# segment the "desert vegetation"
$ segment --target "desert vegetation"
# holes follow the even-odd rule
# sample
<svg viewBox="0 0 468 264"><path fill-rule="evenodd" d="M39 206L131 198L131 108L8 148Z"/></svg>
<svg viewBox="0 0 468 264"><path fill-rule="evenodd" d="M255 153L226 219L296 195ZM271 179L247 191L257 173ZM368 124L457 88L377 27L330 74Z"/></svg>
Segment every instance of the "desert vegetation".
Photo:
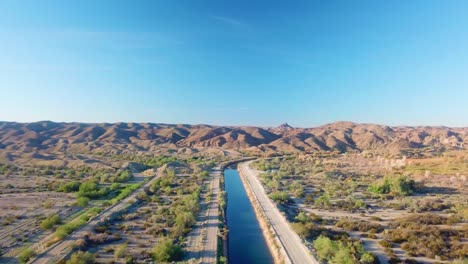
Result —
<svg viewBox="0 0 468 264"><path fill-rule="evenodd" d="M286 215L295 231L312 246L315 255L321 260L333 263L374 263L379 261L402 262L432 262L462 260L468 255L467 230L467 209L468 204L466 182L464 175L468 174L466 163L467 153L462 151L448 152L429 152L412 158L379 154L374 152L367 151L359 153L320 152L257 160L252 166L264 172L258 175L270 197Z"/></svg>
<svg viewBox="0 0 468 264"><path fill-rule="evenodd" d="M208 175L207 171L213 163L209 162L202 162L198 159L184 160L171 159L166 165L162 176L158 178L145 190L137 194L137 201L126 209L101 222L92 232L83 237L78 246L79 250L92 252L96 262L120 261L137 263L147 261L168 262L181 260L184 254L182 249L187 235L196 221L197 215L200 209L199 203L202 193L202 187Z"/></svg>

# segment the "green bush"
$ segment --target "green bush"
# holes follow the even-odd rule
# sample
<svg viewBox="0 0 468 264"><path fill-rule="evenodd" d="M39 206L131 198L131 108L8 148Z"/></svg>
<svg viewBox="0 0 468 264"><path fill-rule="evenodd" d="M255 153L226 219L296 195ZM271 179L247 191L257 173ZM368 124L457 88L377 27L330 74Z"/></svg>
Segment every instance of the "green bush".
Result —
<svg viewBox="0 0 468 264"><path fill-rule="evenodd" d="M153 256L154 259L159 262L167 262L180 260L182 258L183 254L182 248L178 245L174 244L173 240L168 238L161 238L161 239L152 250Z"/></svg>
<svg viewBox="0 0 468 264"><path fill-rule="evenodd" d="M363 264L370 264L375 263L376 259L373 255L367 252L366 252L361 255L360 262Z"/></svg>
<svg viewBox="0 0 468 264"><path fill-rule="evenodd" d="M78 193L78 197L96 198L100 196L97 184L94 182L85 182L80 185Z"/></svg>
<svg viewBox="0 0 468 264"><path fill-rule="evenodd" d="M338 248L337 243L336 243L326 236L321 235L313 242L313 246L317 252L318 257L323 260L327 260L331 259L334 255Z"/></svg>
<svg viewBox="0 0 468 264"><path fill-rule="evenodd" d="M304 238L308 238L312 237L314 232L316 229L314 224L310 222L306 223L296 222L295 223L291 223L291 226L294 231L301 237Z"/></svg>
<svg viewBox="0 0 468 264"><path fill-rule="evenodd" d="M130 195L133 191L139 188L143 183L138 183L134 184L130 184L123 188L118 195L111 200L111 203L114 204L125 198Z"/></svg>
<svg viewBox="0 0 468 264"><path fill-rule="evenodd" d="M313 243L313 247L314 247L320 260L325 261L329 263L341 263L345 264L364 263L371 263L375 262L375 257L370 253L365 251L361 243L347 238L341 238L341 240L335 241L326 236L320 235Z"/></svg>
<svg viewBox="0 0 468 264"><path fill-rule="evenodd" d="M317 198L314 202L315 205L320 206L326 207L330 206L331 202L330 201L330 195L327 193L325 193Z"/></svg>
<svg viewBox="0 0 468 264"><path fill-rule="evenodd" d="M73 253L70 258L66 263L67 264L91 264L95 263L95 259L96 257L95 255L88 252L79 251L74 253Z"/></svg>
<svg viewBox="0 0 468 264"><path fill-rule="evenodd" d="M399 176L395 177L387 176L380 182L369 185L368 190L369 192L377 194L388 194L390 193L396 195L407 196L412 194L415 190L415 183L412 179L407 176Z"/></svg>
<svg viewBox="0 0 468 264"><path fill-rule="evenodd" d="M89 202L89 198L85 197L77 197L77 205L82 207L87 206Z"/></svg>
<svg viewBox="0 0 468 264"><path fill-rule="evenodd" d="M60 186L58 190L59 191L68 193L73 192L77 192L79 190L81 183L77 181L73 181L73 182L66 183Z"/></svg>
<svg viewBox="0 0 468 264"><path fill-rule="evenodd" d="M28 248L24 250L19 254L18 259L20 262L21 263L26 263L32 258L36 256L36 252L33 250L29 248Z"/></svg>
<svg viewBox="0 0 468 264"><path fill-rule="evenodd" d="M92 217L100 213L102 209L95 207L90 209L83 214L78 218L73 220L70 222L61 226L59 226L55 232L55 236L59 239L63 239L64 238L85 224Z"/></svg>
<svg viewBox="0 0 468 264"><path fill-rule="evenodd" d="M61 218L56 214L55 214L48 217L41 222L40 227L43 229L50 229L55 225L60 223L61 222Z"/></svg>
<svg viewBox="0 0 468 264"><path fill-rule="evenodd" d="M273 201L277 203L284 204L288 202L289 200L289 196L287 192L274 192L269 195L269 196Z"/></svg>
<svg viewBox="0 0 468 264"><path fill-rule="evenodd" d="M112 182L117 183L126 182L133 178L134 177L132 172L128 170L124 170L126 171L122 171L119 173L114 177L112 177Z"/></svg>

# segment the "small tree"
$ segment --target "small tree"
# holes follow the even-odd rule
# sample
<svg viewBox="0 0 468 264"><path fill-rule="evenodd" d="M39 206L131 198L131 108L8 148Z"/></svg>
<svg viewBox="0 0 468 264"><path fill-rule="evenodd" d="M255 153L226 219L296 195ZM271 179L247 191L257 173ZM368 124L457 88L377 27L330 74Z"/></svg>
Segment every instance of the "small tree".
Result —
<svg viewBox="0 0 468 264"><path fill-rule="evenodd" d="M82 207L87 206L89 202L89 198L85 197L78 197L77 200L77 205Z"/></svg>
<svg viewBox="0 0 468 264"><path fill-rule="evenodd" d="M165 262L176 261L181 259L183 255L182 248L178 245L174 244L173 240L169 238L166 237L161 239L153 249L152 251L154 259L159 262Z"/></svg>
<svg viewBox="0 0 468 264"><path fill-rule="evenodd" d="M70 259L65 263L67 264L91 264L95 263L95 255L88 252L79 251L72 254Z"/></svg>
<svg viewBox="0 0 468 264"><path fill-rule="evenodd" d="M28 248L24 250L23 250L18 257L20 263L26 263L32 258L35 256L36 256L36 252L33 250L29 248Z"/></svg>
<svg viewBox="0 0 468 264"><path fill-rule="evenodd" d="M338 248L336 243L326 236L320 235L313 243L314 248L315 248L320 259L324 260L331 259L334 255Z"/></svg>
<svg viewBox="0 0 468 264"><path fill-rule="evenodd" d="M55 225L60 223L61 222L61 218L56 214L55 214L48 217L41 222L40 227L44 229L50 229Z"/></svg>

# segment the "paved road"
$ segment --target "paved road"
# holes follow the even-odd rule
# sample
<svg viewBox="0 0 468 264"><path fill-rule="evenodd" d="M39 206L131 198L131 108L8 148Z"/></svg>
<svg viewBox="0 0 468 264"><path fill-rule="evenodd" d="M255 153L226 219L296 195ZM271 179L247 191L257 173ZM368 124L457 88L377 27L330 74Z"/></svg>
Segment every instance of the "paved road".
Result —
<svg viewBox="0 0 468 264"><path fill-rule="evenodd" d="M107 208L96 217L85 225L79 229L51 247L46 251L42 253L35 259L31 263L41 264L52 263L56 263L65 258L72 248L71 248L76 240L83 237L87 232L92 232L94 227L98 224L101 219L105 219L109 217L114 213L118 212L124 209L129 206L129 204L136 200L137 194L145 188L150 186L157 178L161 177L164 170L164 166L158 170L157 176L153 177L149 182L143 185L126 198L122 200L116 204Z"/></svg>
<svg viewBox="0 0 468 264"><path fill-rule="evenodd" d="M291 228L284 217L273 203L268 197L257 176L259 172L251 169L249 166L252 161L244 162L239 165L239 168L246 177L253 191L271 224L289 257L292 263L299 264L313 263L318 264L318 263L307 248L302 242L300 238Z"/></svg>
<svg viewBox="0 0 468 264"><path fill-rule="evenodd" d="M211 200L206 209L202 211L197 223L189 235L187 250L188 252L188 259L195 260L196 263L216 263L218 235L218 223L219 205L217 197L220 190L219 186L220 182L220 168L216 166L210 173L208 192L212 192Z"/></svg>

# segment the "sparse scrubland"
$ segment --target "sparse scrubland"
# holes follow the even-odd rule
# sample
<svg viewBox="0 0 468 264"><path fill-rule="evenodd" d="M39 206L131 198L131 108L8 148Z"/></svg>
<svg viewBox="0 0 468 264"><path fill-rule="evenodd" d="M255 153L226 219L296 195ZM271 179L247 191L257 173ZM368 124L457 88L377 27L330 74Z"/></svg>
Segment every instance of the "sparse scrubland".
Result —
<svg viewBox="0 0 468 264"><path fill-rule="evenodd" d="M271 128L121 123L113 124L89 124L44 122L26 123L0 122L0 253L6 258L15 257L25 262L80 228L112 206L127 202L126 209L106 219L75 243L73 253L67 257L67 263L169 261L182 259L187 235L197 220L201 203L212 199L206 188L207 170L222 162L248 156L260 157L253 166L263 172L259 177L269 196L286 215L293 228L307 243L317 258L329 263L375 263L381 260L392 262L429 262L462 261L468 254L467 234L468 204L467 198L468 156L465 145L468 140L468 129L439 127L398 127L340 122L313 128L294 128L287 126ZM148 188L140 188L163 167L165 172ZM123 200L136 190L140 190L132 201ZM225 197L219 197L221 208L225 207Z"/></svg>
<svg viewBox="0 0 468 264"><path fill-rule="evenodd" d="M196 222L196 218L200 209L199 200L202 192L201 187L208 175L206 171L212 166L211 162L194 159L186 160L171 159L170 164L167 164L161 177L157 179L145 190L137 194L137 201L127 209L102 222L77 245L79 249L93 252L97 262L119 261L140 263L146 261L168 262L181 260L184 254L182 249L186 236Z"/></svg>
<svg viewBox="0 0 468 264"><path fill-rule="evenodd" d="M294 230L314 247L314 253L319 259L333 263L373 263L381 260L393 263L414 261L433 262L462 260L468 256L468 229L467 222L468 218L467 181L467 151L453 151L435 155L425 154L418 158L408 158L404 156L396 156L390 157L370 152L352 153L325 152L321 153L291 155L274 158L257 160L252 166L263 172L259 177L270 197L287 216Z"/></svg>
<svg viewBox="0 0 468 264"><path fill-rule="evenodd" d="M147 176L154 176L156 168L170 163L163 177L159 179L148 189L138 195L136 204L128 210L138 210L133 213L135 219L146 219L143 235L151 236L154 243L148 244L147 255L135 254L135 258L153 257L152 248L159 238L170 240L179 246L184 236L190 229L195 220L195 215L198 211L198 199L202 182L208 175L206 171L215 164L212 159L194 156L179 158L175 156L164 156L144 157L111 155L113 159L123 160L126 167L115 169L93 169L89 167L72 168L32 166L7 164L0 164L0 169L3 173L0 183L3 187L0 194L0 205L3 209L0 215L0 222L4 228L0 233L2 238L1 247L3 256L19 256L24 260L34 256L23 248L36 252L32 249L47 247L61 240L87 223L89 219L97 215L104 209L117 203L128 196L148 180ZM128 224L135 221L123 212L118 216L96 229L97 234L91 234L77 243L76 249L99 249L98 245L128 241L122 232L129 232ZM102 259L99 254L89 255L89 261ZM140 238L130 237L142 245L141 235L136 235ZM155 211L153 218L141 217ZM109 234L108 228L115 228L115 234ZM133 173L139 169L148 171L143 173ZM136 165L131 162L135 160L142 162ZM129 248L140 247L130 243ZM120 221L128 223L115 226ZM72 257L69 263L75 263ZM174 258L181 258L177 253ZM130 255L125 254L124 259Z"/></svg>

